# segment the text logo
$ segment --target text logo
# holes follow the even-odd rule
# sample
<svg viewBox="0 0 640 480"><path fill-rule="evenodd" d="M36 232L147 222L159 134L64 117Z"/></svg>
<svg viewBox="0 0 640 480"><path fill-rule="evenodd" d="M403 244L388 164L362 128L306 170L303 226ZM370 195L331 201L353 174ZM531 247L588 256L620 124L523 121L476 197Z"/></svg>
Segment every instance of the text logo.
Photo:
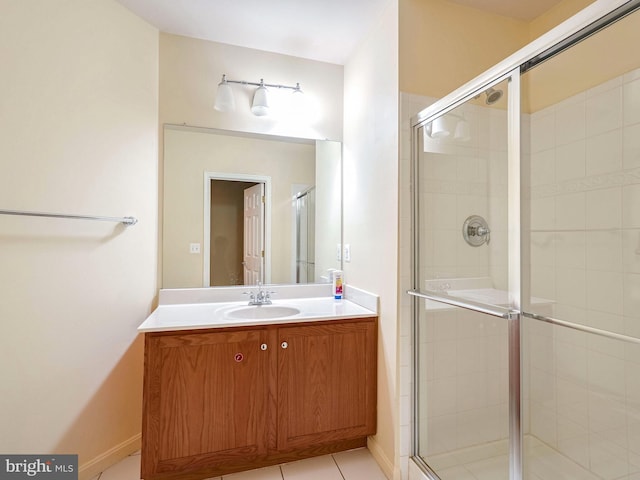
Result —
<svg viewBox="0 0 640 480"><path fill-rule="evenodd" d="M0 455L0 480L28 480L32 479L41 480L78 480L78 455Z"/></svg>

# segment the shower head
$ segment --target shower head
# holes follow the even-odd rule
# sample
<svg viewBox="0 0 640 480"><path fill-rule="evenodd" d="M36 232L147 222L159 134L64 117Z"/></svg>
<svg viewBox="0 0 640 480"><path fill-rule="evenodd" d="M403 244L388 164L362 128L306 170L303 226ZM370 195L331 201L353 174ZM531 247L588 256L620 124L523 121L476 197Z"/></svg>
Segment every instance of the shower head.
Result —
<svg viewBox="0 0 640 480"><path fill-rule="evenodd" d="M491 105L498 101L503 95L503 91L499 89L495 90L492 86L485 91L486 97L485 103L488 105Z"/></svg>

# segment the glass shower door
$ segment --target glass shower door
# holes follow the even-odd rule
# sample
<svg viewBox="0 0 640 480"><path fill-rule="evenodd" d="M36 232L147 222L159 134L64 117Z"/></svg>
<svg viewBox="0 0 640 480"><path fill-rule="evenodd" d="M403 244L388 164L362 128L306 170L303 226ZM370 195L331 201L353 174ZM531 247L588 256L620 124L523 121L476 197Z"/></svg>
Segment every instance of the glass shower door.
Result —
<svg viewBox="0 0 640 480"><path fill-rule="evenodd" d="M523 74L523 132L530 138L523 156L525 207L523 238L526 252L523 271L528 290L523 296L523 346L523 383L528 393L525 399L527 426L524 434L531 448L525 449L525 479L554 480L558 478L601 479L640 479L640 141L640 57L627 48L640 43L640 14L636 11Z"/></svg>
<svg viewBox="0 0 640 480"><path fill-rule="evenodd" d="M416 181L415 242L416 261L415 290L416 385L415 416L418 427L415 433L415 451L433 478L448 479L471 478L509 479L510 452L509 339L509 313L513 300L509 287L508 226L508 138L507 105L509 82L505 79L445 113L424 123L417 131L414 177Z"/></svg>

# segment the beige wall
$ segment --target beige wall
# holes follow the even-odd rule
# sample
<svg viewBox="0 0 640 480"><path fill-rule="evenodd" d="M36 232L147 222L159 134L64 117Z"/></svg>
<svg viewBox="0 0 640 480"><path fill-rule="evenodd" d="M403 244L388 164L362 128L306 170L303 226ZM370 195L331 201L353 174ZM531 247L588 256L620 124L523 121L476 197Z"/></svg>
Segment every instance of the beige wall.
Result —
<svg viewBox="0 0 640 480"><path fill-rule="evenodd" d="M524 97L523 106L527 112L533 113L616 78L637 68L637 56L629 52L629 45L636 45L640 36L640 15L635 14L626 17L596 35L590 37L568 50L526 73L523 77Z"/></svg>
<svg viewBox="0 0 640 480"><path fill-rule="evenodd" d="M204 243L204 171L227 174L250 174L271 177L272 184L271 211L271 283L292 283L292 247L291 243L292 221L291 187L295 184L313 185L315 181L315 144L295 143L284 141L218 134L200 129L165 128L164 204L163 219L163 288L203 286L203 256L189 253L189 243Z"/></svg>
<svg viewBox="0 0 640 480"><path fill-rule="evenodd" d="M160 123L186 124L195 126L297 137L342 140L342 113L343 67L338 65L174 35L160 33ZM292 85L299 81L305 94L305 99L312 108L303 118L284 117L275 115L256 117L249 110L255 87L233 86L236 103L236 112L219 112L213 109L218 84L225 72L229 79L258 82L262 77L266 83ZM272 88L269 93L275 98L280 92ZM290 92L282 90L283 95Z"/></svg>
<svg viewBox="0 0 640 480"><path fill-rule="evenodd" d="M0 0L0 57L2 61L0 112L0 208L111 216L134 215L140 223L127 229L114 223L38 218L0 216L0 318L2 322L0 374L0 451L7 453L78 453L82 479L92 475L118 458L139 448L142 393L142 342L135 329L149 313L156 292L158 48L158 32L112 0L49 2L30 0Z"/></svg>
<svg viewBox="0 0 640 480"><path fill-rule="evenodd" d="M581 10L595 1L593 0L564 0L529 23L529 34L530 40L534 40L540 36L574 15Z"/></svg>
<svg viewBox="0 0 640 480"><path fill-rule="evenodd" d="M400 27L399 31L400 53L400 90L403 92L430 96L438 98L444 96L478 75L528 43L529 39L529 30L526 22L488 13L442 0L399 0Z"/></svg>
<svg viewBox="0 0 640 480"><path fill-rule="evenodd" d="M329 269L341 269L341 264L336 255L337 245L342 243L342 146L341 142L321 141L316 141L316 158L315 223L315 282L329 282Z"/></svg>
<svg viewBox="0 0 640 480"><path fill-rule="evenodd" d="M445 0L400 0L400 88L402 92L440 98L472 79L589 5L594 0L565 0L530 22L518 20L451 3ZM611 56L618 59L622 56Z"/></svg>
<svg viewBox="0 0 640 480"><path fill-rule="evenodd" d="M380 317L378 357L378 432L369 445L381 465L389 475L399 476L399 455L409 436L400 443L397 406L397 369L398 220L398 2L394 0L389 2L377 22L345 65L344 194L344 242L351 245L351 263L345 263L345 282L380 295ZM375 108L371 108L371 100L375 98Z"/></svg>

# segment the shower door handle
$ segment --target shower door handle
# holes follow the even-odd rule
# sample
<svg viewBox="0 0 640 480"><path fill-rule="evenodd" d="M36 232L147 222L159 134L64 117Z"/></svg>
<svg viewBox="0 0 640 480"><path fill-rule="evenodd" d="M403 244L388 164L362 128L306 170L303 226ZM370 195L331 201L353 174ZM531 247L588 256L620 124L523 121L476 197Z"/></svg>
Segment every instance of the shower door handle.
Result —
<svg viewBox="0 0 640 480"><path fill-rule="evenodd" d="M444 293L432 291L424 292L410 290L405 293L413 296L442 303L449 305L466 309L506 319L511 319L521 313L515 310L514 310L492 305L488 305L476 302L465 300L461 298L448 295Z"/></svg>

